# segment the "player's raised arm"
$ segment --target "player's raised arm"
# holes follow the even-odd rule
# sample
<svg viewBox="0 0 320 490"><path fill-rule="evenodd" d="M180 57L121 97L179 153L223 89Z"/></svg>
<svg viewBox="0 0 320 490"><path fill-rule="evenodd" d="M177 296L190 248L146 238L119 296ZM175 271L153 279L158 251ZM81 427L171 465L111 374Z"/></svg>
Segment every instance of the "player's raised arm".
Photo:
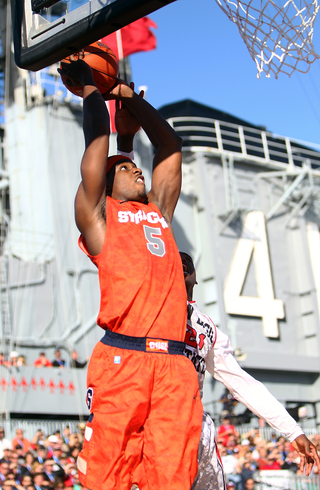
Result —
<svg viewBox="0 0 320 490"><path fill-rule="evenodd" d="M91 68L82 59L63 65L59 73L69 79L67 84L80 85L84 88L83 97L83 128L86 148L81 163L81 182L76 196L75 207L75 215L77 226L86 239L89 251L94 255L100 253L105 233L105 222L102 218L101 207L105 201L106 169L109 146L109 115L104 101L95 84Z"/></svg>
<svg viewBox="0 0 320 490"><path fill-rule="evenodd" d="M128 156L132 160L134 160L133 145L134 138L136 134L141 128L139 122L135 116L131 112L125 104L121 104L120 100L116 100L115 124L117 135L117 148L119 152L123 155ZM139 96L143 98L144 94L144 90L140 90ZM134 91L134 84L132 81L130 84L130 88Z"/></svg>
<svg viewBox="0 0 320 490"><path fill-rule="evenodd" d="M177 135L173 129L155 108L137 94L127 85L120 81L119 84L110 93L109 98L115 98L121 100L136 118L156 150L153 163L152 187L148 195L148 201L156 204L165 218L170 223L179 197L181 186L181 148L182 140Z"/></svg>

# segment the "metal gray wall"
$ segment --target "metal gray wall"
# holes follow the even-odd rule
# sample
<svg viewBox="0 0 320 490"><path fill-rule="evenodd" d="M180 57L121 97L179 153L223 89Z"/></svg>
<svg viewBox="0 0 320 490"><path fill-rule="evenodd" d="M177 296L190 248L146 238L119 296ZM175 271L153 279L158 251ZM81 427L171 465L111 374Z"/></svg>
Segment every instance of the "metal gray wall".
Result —
<svg viewBox="0 0 320 490"><path fill-rule="evenodd" d="M319 308L315 286L315 271L311 266L306 224L313 222L319 234L320 219L316 209L312 204L305 213L286 226L291 207L284 203L270 220L265 220L274 293L274 297L283 301L285 314L284 319L278 320L279 338L269 338L264 332L261 318L226 313L223 296L227 278L246 217L250 211L259 210L266 216L274 204L283 194L284 190L275 179L257 179L257 175L267 169L241 162L234 162L234 176L238 198L237 212L234 219L223 229L224 224L231 211L227 206L225 176L221 159L208 153L195 152L191 155L186 152L184 156L184 174L182 194L175 216L175 233L179 248L192 254L197 263L197 279L199 284L195 288L195 298L203 309L223 331L227 333L239 355L239 364L258 379L262 381L281 402L292 401L320 401ZM207 380L204 400L206 408L216 415L221 409L221 404L210 402L219 399L224 389L207 374ZM255 265L252 257L241 295L258 297ZM244 407L237 406L237 412L243 411ZM308 415L314 414L309 405ZM314 422L304 421L305 427Z"/></svg>

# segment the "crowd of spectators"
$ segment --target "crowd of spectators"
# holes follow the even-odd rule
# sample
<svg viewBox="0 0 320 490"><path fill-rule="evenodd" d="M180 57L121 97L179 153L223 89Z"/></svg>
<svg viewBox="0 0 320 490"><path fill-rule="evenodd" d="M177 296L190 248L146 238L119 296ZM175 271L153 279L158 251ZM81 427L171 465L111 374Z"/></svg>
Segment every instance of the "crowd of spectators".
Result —
<svg viewBox="0 0 320 490"><path fill-rule="evenodd" d="M60 349L56 349L54 355L54 359L50 361L47 357L45 352L40 352L38 358L33 362L33 366L37 368L44 367L57 367L62 368L66 367L77 368L84 368L87 364L89 358L81 363L78 359L78 354L76 350L73 350L70 355L70 360L68 364L62 357ZM25 356L20 354L16 351L11 351L7 359L2 351L0 354L0 365L3 365L7 367L15 367L19 368L23 366L28 366L27 361Z"/></svg>
<svg viewBox="0 0 320 490"><path fill-rule="evenodd" d="M69 425L63 429L62 433L58 430L53 434L46 436L39 429L30 441L25 437L22 429L18 428L12 440L6 438L4 429L0 426L0 490L87 490L80 484L77 470L76 461L82 446L86 424L80 423L77 427L77 432L71 433ZM273 433L269 441L264 440L257 429L250 432L241 438L227 417L217 429L217 443L226 476L228 490L255 490L255 471L271 469L280 471L284 469L290 470L294 474L300 474L298 463L300 457L288 440ZM309 437L320 452L320 434L315 434ZM317 474L317 470L315 466L312 473Z"/></svg>
<svg viewBox="0 0 320 490"><path fill-rule="evenodd" d="M6 438L4 429L0 426L0 489L5 490L82 490L83 488L79 481L76 460L82 447L85 428L85 423L79 423L77 432L72 434L68 425L63 429L62 433L58 430L53 434L46 436L39 429L30 441L26 438L22 429L18 427L15 437L11 440Z"/></svg>
<svg viewBox="0 0 320 490"><path fill-rule="evenodd" d="M242 490L253 490L255 486L254 476L256 471L267 470L289 470L294 474L302 474L299 469L299 455L290 442L282 436L278 437L273 432L268 442L262 438L258 429L251 431L241 438L237 432L235 426L231 423L230 417L225 416L217 431L217 444L226 476L227 484L227 489ZM320 433L309 437L320 452ZM313 470L314 475L319 474L316 465Z"/></svg>

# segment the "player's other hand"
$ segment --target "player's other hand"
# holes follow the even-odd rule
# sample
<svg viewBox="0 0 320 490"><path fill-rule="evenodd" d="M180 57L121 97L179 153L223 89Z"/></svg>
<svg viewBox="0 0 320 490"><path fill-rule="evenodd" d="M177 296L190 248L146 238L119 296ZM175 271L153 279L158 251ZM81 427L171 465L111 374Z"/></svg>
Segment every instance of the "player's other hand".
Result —
<svg viewBox="0 0 320 490"><path fill-rule="evenodd" d="M93 73L91 67L83 60L84 56L84 50L69 56L70 63L61 62L61 68L58 68L58 71L61 77L64 77L64 83L69 86L78 86L76 87L87 85L85 84L95 85L93 77Z"/></svg>
<svg viewBox="0 0 320 490"><path fill-rule="evenodd" d="M123 80L119 78L118 78L115 85L110 91L103 95L104 100L121 100L124 98L128 98L132 97L134 92L132 88L131 89L131 84L129 85Z"/></svg>
<svg viewBox="0 0 320 490"><path fill-rule="evenodd" d="M300 457L300 463L299 468L301 472L305 471L306 476L310 475L314 464L316 464L319 471L320 471L320 459L316 448L310 440L303 434L295 439L292 443L293 446L298 453Z"/></svg>
<svg viewBox="0 0 320 490"><path fill-rule="evenodd" d="M140 125L136 117L132 113L126 105L119 100L116 100L116 104L115 123L117 133L120 138L128 137L133 136L140 130ZM133 82L130 83L130 87L134 92L134 84ZM141 91L139 95L142 97L144 96L144 91Z"/></svg>

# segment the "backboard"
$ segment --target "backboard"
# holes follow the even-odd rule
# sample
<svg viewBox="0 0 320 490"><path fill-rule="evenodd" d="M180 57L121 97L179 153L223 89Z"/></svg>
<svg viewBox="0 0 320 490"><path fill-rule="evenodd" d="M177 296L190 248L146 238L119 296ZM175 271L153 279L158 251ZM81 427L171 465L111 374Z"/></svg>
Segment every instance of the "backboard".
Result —
<svg viewBox="0 0 320 490"><path fill-rule="evenodd" d="M147 15L176 0L71 0L67 1L61 0L11 0L12 21L15 57L16 64L21 68L36 71L57 62L84 47L138 19Z"/></svg>

